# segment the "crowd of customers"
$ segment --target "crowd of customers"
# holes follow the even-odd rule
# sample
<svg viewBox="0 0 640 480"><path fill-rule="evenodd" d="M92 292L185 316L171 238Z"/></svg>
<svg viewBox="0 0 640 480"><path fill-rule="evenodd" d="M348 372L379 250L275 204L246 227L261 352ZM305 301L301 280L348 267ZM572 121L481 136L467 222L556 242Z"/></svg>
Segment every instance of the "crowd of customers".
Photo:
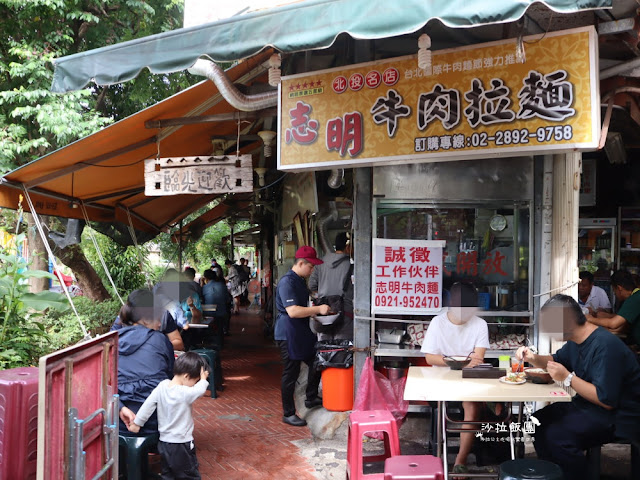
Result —
<svg viewBox="0 0 640 480"><path fill-rule="evenodd" d="M205 365L197 354L185 351L198 346L196 342L209 336L189 327L195 324L209 324L208 330L223 330L219 334L229 335L230 314L239 310L241 298L234 304L234 297L241 296L247 288L249 277L244 261L237 265L227 260L228 273L226 279L220 265L213 259L210 269L204 271L198 282L194 268L188 267L182 272L169 268L153 289L136 289L127 298L111 328L119 331L118 378L120 436L145 436L159 433L159 447L163 460L163 473L169 475L177 470L190 473L182 478L199 478L197 461L192 437L193 423L190 406L207 388ZM174 426L186 426L186 432L177 434Z"/></svg>
<svg viewBox="0 0 640 480"><path fill-rule="evenodd" d="M200 478L193 442L191 404L205 393L208 375L205 363L194 353L186 351L195 346L193 324L208 324L222 335L228 335L232 317L246 300L250 271L245 258L238 264L225 260L227 276L215 259L197 282L195 269L187 267L182 273L170 268L153 288L136 290L129 295L111 329L119 330L118 380L120 435L159 435L164 473L189 472L184 478ZM534 413L538 427L533 438L538 457L559 464L567 479L586 477L585 449L621 438L632 441L640 441L640 368L637 358L617 335L626 334L629 342L640 344L640 291L629 271L617 271L611 278L612 291L617 301L615 311L590 274L582 273L578 301L566 295L556 295L541 308L541 322L559 325L566 344L553 355L540 355L528 347L519 348L515 356L535 366L546 369L554 380L574 389L577 394L570 403L555 403ZM319 389L320 378L313 365L316 353L316 342L324 336L334 340L353 340L353 269L348 234L338 234L334 251L319 259L314 248L304 245L296 252L293 266L279 281L275 300L278 316L274 333L283 361L281 389L284 423L297 427L306 425L306 421L297 415L294 394L302 362L309 367L304 403L308 409L322 405ZM462 315L467 307L475 310L478 295L472 285L456 284L450 290L451 300L448 312L433 318L422 348L429 365L440 365L443 354L474 350L473 363L481 363L488 344L486 323L480 318ZM472 434L463 434L453 473L467 473L465 463L473 442ZM316 316L340 313L341 321L325 331L315 331ZM478 404L463 402L465 421L477 420ZM340 311L316 300L340 297ZM474 332L465 345L449 345L465 340L459 331L463 327Z"/></svg>

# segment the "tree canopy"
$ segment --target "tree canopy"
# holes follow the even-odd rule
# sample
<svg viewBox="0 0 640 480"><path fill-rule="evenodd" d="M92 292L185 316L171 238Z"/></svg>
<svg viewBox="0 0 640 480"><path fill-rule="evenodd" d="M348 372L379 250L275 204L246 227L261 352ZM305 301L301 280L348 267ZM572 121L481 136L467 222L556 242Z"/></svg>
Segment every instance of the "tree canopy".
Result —
<svg viewBox="0 0 640 480"><path fill-rule="evenodd" d="M182 24L183 0L0 0L0 125L0 172L6 172L94 132L113 121L123 118L178 91L198 80L183 72L156 76L146 72L132 82L105 87L92 87L79 91L56 95L49 90L53 74L52 59L177 28Z"/></svg>
<svg viewBox="0 0 640 480"><path fill-rule="evenodd" d="M184 72L167 75L152 75L147 71L126 84L101 87L95 85L81 91L58 94L49 91L53 75L52 59L181 27L184 0L0 0L0 175L7 172L92 133L111 123L134 113L183 89L200 80ZM72 269L88 294L98 301L106 295L92 266L86 259L81 246L72 245L58 250L56 254L64 264ZM35 268L46 268L44 259L38 260L36 255L34 262L41 262ZM120 256L121 252L114 247L113 254ZM97 291L93 293L88 291L93 285Z"/></svg>

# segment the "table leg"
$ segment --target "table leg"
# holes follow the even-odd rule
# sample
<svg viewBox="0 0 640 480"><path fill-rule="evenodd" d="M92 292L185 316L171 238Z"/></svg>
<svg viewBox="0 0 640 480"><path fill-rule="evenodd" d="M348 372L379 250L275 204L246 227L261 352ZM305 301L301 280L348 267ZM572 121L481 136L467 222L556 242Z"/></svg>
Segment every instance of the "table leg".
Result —
<svg viewBox="0 0 640 480"><path fill-rule="evenodd" d="M518 428L516 438L520 438L522 435L522 418L524 403L519 401L518 405L519 409L518 418L518 424L521 428ZM516 455L514 438L513 431L509 426L510 439L511 459L514 460L516 459ZM512 408L512 404L510 404L510 408Z"/></svg>
<svg viewBox="0 0 640 480"><path fill-rule="evenodd" d="M441 421L442 403L444 402L438 401L437 404L436 414L432 420L434 422L436 422L436 438L434 439L435 443L435 452L436 456L442 458L442 425Z"/></svg>
<svg viewBox="0 0 640 480"><path fill-rule="evenodd" d="M442 459L443 463L444 475L444 479L448 479L448 468L447 455L446 432L446 402L439 402L439 412L441 416L441 422L438 423L438 450Z"/></svg>
<svg viewBox="0 0 640 480"><path fill-rule="evenodd" d="M522 441L519 443L523 446L520 452L524 458L524 441L523 424L522 419L523 421L523 411L525 407L525 406L524 402L519 402L518 424L520 425L518 433L518 436Z"/></svg>
<svg viewBox="0 0 640 480"><path fill-rule="evenodd" d="M511 460L515 460L515 452L514 439L513 430L511 427L511 423L513 422L509 422L510 445Z"/></svg>

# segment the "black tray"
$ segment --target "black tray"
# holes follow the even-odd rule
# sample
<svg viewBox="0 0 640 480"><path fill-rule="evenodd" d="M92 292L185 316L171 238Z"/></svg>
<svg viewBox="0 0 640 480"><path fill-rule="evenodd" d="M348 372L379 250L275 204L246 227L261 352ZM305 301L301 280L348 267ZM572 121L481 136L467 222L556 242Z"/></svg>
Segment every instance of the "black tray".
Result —
<svg viewBox="0 0 640 480"><path fill-rule="evenodd" d="M505 370L497 367L475 366L477 367L466 367L462 369L462 378L499 378L506 375Z"/></svg>

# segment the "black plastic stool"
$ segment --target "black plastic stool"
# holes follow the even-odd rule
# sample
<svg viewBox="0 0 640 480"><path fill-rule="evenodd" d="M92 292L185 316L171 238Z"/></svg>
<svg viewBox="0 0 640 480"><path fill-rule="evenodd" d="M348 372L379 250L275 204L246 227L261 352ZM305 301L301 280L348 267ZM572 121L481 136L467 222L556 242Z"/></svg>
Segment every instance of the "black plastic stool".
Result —
<svg viewBox="0 0 640 480"><path fill-rule="evenodd" d="M564 477L561 468L557 465L547 461L535 459L517 459L504 462L500 465L500 480L563 480Z"/></svg>
<svg viewBox="0 0 640 480"><path fill-rule="evenodd" d="M192 352L196 353L205 359L210 368L210 372L208 380L209 384L209 389L211 393L211 398L217 398L216 387L218 382L222 383L222 370L218 353L217 350L200 348L189 350Z"/></svg>
<svg viewBox="0 0 640 480"><path fill-rule="evenodd" d="M587 450L586 460L588 465L588 476L586 480L600 480L600 467L601 445L597 445ZM640 442L630 442L629 440L621 439L616 439L615 441L609 443L627 444L631 444L631 474L630 478L640 479Z"/></svg>
<svg viewBox="0 0 640 480"><path fill-rule="evenodd" d="M159 479L160 477L149 472L148 457L149 452L156 449L159 438L159 433L142 436L129 436L119 435L119 447L121 452L125 454L126 476L127 480L143 480L150 477Z"/></svg>

